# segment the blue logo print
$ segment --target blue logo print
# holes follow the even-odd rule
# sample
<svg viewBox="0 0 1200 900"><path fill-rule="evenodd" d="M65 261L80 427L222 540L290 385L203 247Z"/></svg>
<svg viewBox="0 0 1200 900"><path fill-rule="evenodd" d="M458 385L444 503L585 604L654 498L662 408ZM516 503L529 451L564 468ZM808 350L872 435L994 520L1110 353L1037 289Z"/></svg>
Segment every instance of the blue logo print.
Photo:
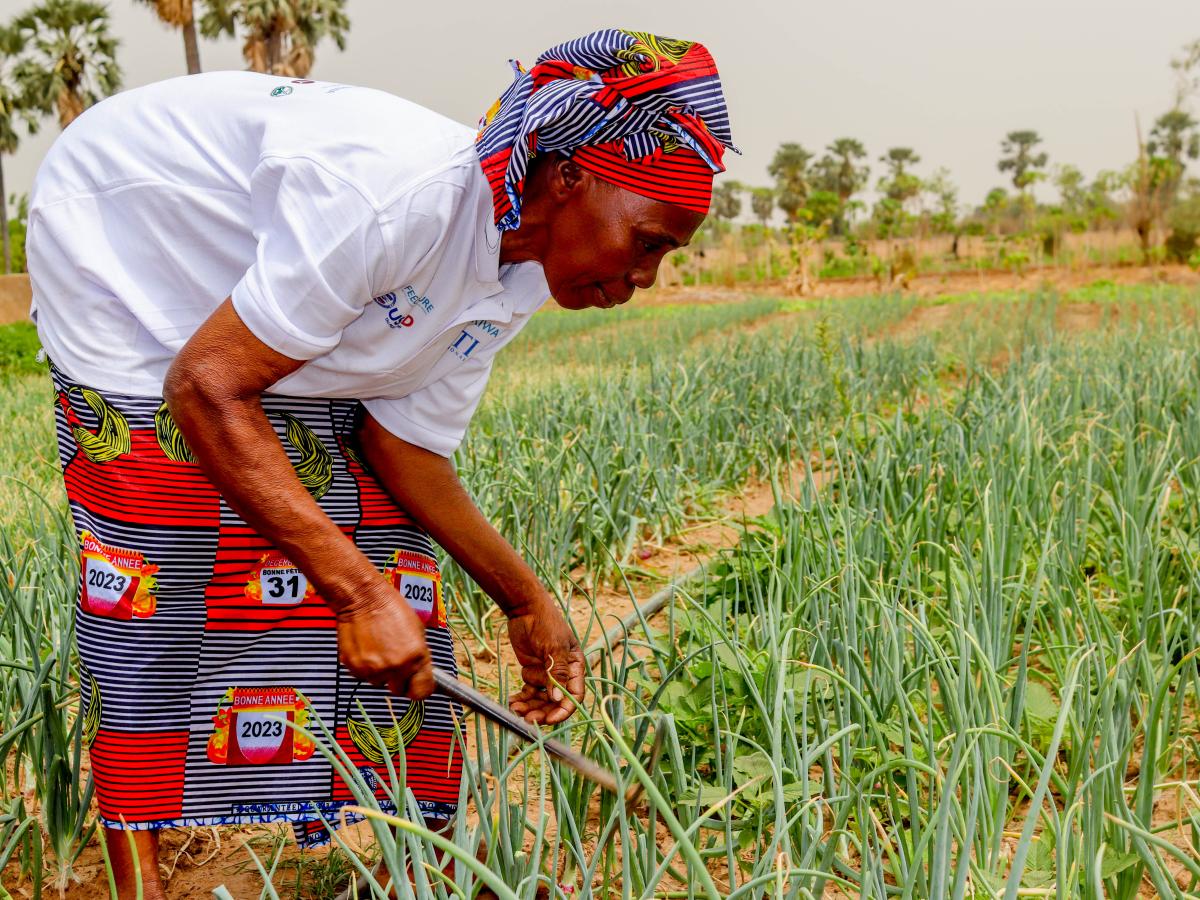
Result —
<svg viewBox="0 0 1200 900"><path fill-rule="evenodd" d="M474 349L479 345L480 339L476 337L470 332L465 329L460 331L460 336L447 349L456 355L459 359L466 360Z"/></svg>
<svg viewBox="0 0 1200 900"><path fill-rule="evenodd" d="M294 89L289 85L282 85L275 88L270 92L270 96L274 97L290 95Z"/></svg>
<svg viewBox="0 0 1200 900"><path fill-rule="evenodd" d="M400 303L401 297L395 292L390 292L373 298L374 302L386 311L388 326L394 328L406 328L414 325L415 319L411 312L405 312ZM433 311L434 305L428 298L418 293L411 285L407 285L402 290L403 297L412 311L428 313Z"/></svg>

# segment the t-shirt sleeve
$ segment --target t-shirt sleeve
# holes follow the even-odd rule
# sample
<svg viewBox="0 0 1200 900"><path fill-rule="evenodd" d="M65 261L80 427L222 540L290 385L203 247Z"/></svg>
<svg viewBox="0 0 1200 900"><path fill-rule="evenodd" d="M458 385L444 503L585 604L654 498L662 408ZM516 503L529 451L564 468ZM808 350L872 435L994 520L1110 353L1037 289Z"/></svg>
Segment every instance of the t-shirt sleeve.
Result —
<svg viewBox="0 0 1200 900"><path fill-rule="evenodd" d="M364 407L387 431L403 440L449 458L462 442L471 419L484 393L491 371L491 363L477 366L464 366L402 398L363 400Z"/></svg>
<svg viewBox="0 0 1200 900"><path fill-rule="evenodd" d="M373 283L388 268L387 251L380 230L377 212L357 188L306 157L264 157L252 173L250 192L252 225L257 244L255 261L232 292L232 305L245 325L264 343L284 355L297 360L309 360L330 351L338 344L342 331L361 314L371 299Z"/></svg>

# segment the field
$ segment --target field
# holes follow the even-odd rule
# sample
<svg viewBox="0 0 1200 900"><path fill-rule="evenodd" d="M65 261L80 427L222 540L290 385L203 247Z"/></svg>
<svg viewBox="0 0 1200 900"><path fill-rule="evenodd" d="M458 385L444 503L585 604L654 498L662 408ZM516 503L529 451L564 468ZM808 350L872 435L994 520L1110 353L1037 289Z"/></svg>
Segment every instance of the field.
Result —
<svg viewBox="0 0 1200 900"><path fill-rule="evenodd" d="M608 312L541 312L503 357L457 464L481 507L556 589L593 661L587 708L556 732L642 789L636 801L609 796L472 716L463 721L464 808L447 845L410 820L382 816L354 771L367 817L333 851L296 852L280 829L196 830L164 838L171 895L332 898L351 875L386 897L368 872L382 858L396 872L415 861L412 897L470 897L481 883L501 897L711 897L1114 898L1200 896L1200 293L1194 285L1099 281L1080 286L811 299L672 295ZM12 897L104 897L106 879L94 832L70 629L78 562L54 468L49 388L18 328L0 341L4 528L0 550L0 789L0 868ZM498 697L515 678L498 616L461 573L447 567L464 676ZM677 585L663 610L614 635L612 624L667 585ZM402 767L378 773L404 806ZM432 863L435 844L459 860L443 877Z"/></svg>

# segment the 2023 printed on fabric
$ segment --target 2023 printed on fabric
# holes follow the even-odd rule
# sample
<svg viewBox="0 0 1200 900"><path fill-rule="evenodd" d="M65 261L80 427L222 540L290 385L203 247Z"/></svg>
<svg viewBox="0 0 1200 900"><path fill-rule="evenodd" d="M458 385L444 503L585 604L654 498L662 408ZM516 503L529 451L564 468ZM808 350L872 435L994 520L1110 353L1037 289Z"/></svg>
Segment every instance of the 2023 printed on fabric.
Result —
<svg viewBox="0 0 1200 900"><path fill-rule="evenodd" d="M378 730L387 753L403 757L408 783L427 817L444 819L454 815L462 768L453 733L458 709L439 696L415 704L353 678L338 662L335 618L303 573L230 510L195 462L161 398L133 397L88 389L53 371L58 439L67 492L81 548L82 580L77 623L85 728L104 824L138 828L275 821L312 822L320 813L329 819L354 798L313 742L284 723L312 725L316 713L380 797L387 765L362 711ZM456 671L436 558L428 535L387 495L353 452L353 432L362 408L356 401L267 397L262 404L302 482L325 511L409 601L425 622L435 665Z"/></svg>

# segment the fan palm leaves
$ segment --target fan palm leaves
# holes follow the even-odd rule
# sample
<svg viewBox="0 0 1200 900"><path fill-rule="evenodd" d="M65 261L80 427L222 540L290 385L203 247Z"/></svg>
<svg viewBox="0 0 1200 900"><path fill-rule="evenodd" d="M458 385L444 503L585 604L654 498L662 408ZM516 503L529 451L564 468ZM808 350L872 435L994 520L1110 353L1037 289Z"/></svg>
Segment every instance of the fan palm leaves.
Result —
<svg viewBox="0 0 1200 900"><path fill-rule="evenodd" d="M104 5L86 0L45 0L17 18L13 26L24 48L23 56L17 67L28 89L26 95L31 109L56 116L61 127L65 128L87 108L121 88L122 72L115 58L118 42L110 33L108 12Z"/></svg>
<svg viewBox="0 0 1200 900"><path fill-rule="evenodd" d="M3 246L4 273L10 272L12 260L7 212L7 196L3 175L3 156L15 154L21 138L17 125L23 120L29 133L37 132L38 118L29 106L28 74L21 65L23 45L20 32L15 28L0 27L0 234Z"/></svg>
<svg viewBox="0 0 1200 900"><path fill-rule="evenodd" d="M310 73L313 64L316 44L324 37L330 38L343 51L350 22L345 11L345 0L210 0L200 21L202 35L211 38L240 32L244 35L243 54L250 70L302 78Z"/></svg>

